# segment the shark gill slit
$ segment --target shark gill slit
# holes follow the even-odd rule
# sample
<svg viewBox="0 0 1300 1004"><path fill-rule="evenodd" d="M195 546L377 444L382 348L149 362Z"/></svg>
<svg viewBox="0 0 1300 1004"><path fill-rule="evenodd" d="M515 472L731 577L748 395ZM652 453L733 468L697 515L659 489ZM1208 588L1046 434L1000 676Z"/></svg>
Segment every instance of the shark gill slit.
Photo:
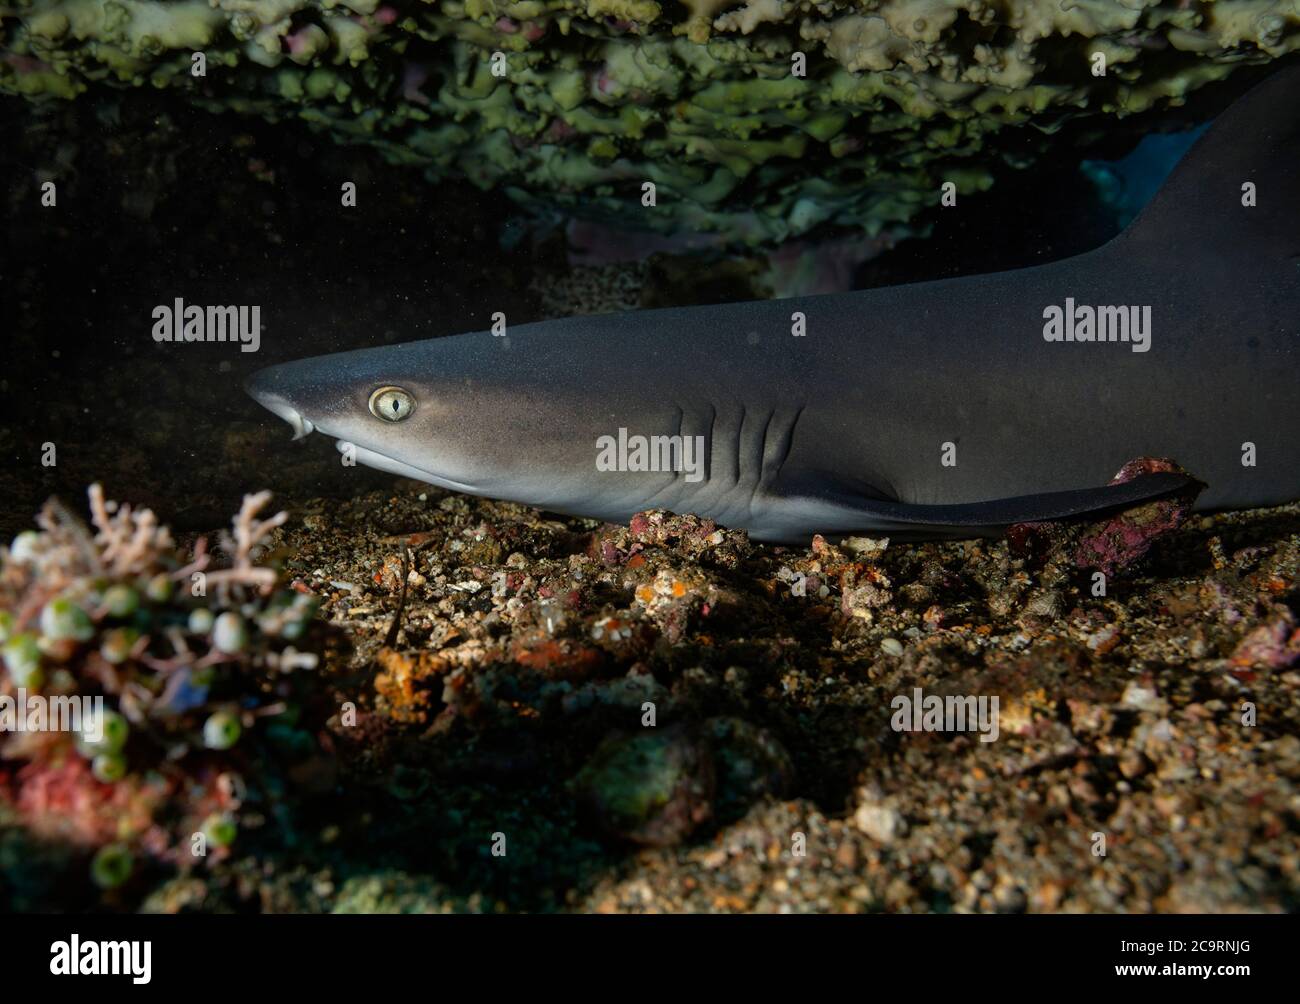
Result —
<svg viewBox="0 0 1300 1004"><path fill-rule="evenodd" d="M664 494L675 488L680 489L681 476L684 474L684 440L683 435L685 409L679 404L676 405L677 413L676 433L678 443L683 444L683 448L678 457L680 462L667 472L668 478L646 498L631 498L628 503L639 509L655 508ZM681 491L673 493L666 506L674 510L682 501Z"/></svg>
<svg viewBox="0 0 1300 1004"><path fill-rule="evenodd" d="M736 429L733 444L734 472L733 487L741 484L741 452L743 444L743 436L746 413L746 407L742 401L740 407L740 414Z"/></svg>
<svg viewBox="0 0 1300 1004"><path fill-rule="evenodd" d="M766 448L760 473L760 487L778 483L784 465L792 453L795 430L804 412L806 404L800 403L795 406L795 410L790 420L778 434L773 437L770 453Z"/></svg>
<svg viewBox="0 0 1300 1004"><path fill-rule="evenodd" d="M753 487L755 491L761 486L763 479L767 453L767 445L769 432L776 414L777 409L775 407L768 411L757 445L754 468Z"/></svg>
<svg viewBox="0 0 1300 1004"><path fill-rule="evenodd" d="M677 408L677 418L674 441L678 443L679 463L675 465L672 474L672 481L674 485L685 475L685 448L684 421L685 409L679 404Z"/></svg>
<svg viewBox="0 0 1300 1004"><path fill-rule="evenodd" d="M712 481L713 465L713 453L714 433L717 417L717 407L710 401L709 406L710 412L707 426L705 456L705 476L704 480L707 484Z"/></svg>

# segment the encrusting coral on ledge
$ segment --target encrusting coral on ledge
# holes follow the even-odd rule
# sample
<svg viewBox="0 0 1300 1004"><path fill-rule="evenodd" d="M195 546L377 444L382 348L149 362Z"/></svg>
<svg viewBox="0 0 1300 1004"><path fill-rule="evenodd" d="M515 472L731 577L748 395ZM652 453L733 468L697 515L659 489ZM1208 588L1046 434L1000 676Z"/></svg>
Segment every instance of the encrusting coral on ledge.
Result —
<svg viewBox="0 0 1300 1004"><path fill-rule="evenodd" d="M1065 122L1089 117L1101 131L1119 117L1174 103L1243 64L1277 59L1300 48L1300 17L1293 5L1237 0L1192 5L1176 0L1061 3L1042 0L688 0L680 5L644 0L346 0L18 0L0 8L0 93L69 98L105 84L184 88L197 104L280 120L299 118L345 142L373 146L390 160L422 166L435 178L456 174L504 192L543 217L577 216L660 232L711 232L720 243L753 244L792 238L824 225L864 228L872 235L907 233L919 210L937 204L944 181L967 193L990 185L998 164L1031 164ZM642 206L642 185L657 185L657 205ZM1093 75L1098 56L1106 58L1105 75ZM203 75L195 76L195 53L203 53Z"/></svg>

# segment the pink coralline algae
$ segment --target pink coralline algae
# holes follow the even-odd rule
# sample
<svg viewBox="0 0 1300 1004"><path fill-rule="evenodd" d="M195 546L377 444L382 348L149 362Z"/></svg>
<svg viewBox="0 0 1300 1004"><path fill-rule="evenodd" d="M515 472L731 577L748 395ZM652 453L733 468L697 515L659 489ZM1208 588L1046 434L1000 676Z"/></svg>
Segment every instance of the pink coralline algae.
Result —
<svg viewBox="0 0 1300 1004"><path fill-rule="evenodd" d="M20 75L51 72L51 65L37 58L25 55L15 54L5 54L2 61L10 66Z"/></svg>
<svg viewBox="0 0 1300 1004"><path fill-rule="evenodd" d="M1130 565L1146 554L1155 540L1176 530L1185 521L1197 496L1204 487L1197 483L1190 488L1120 512L1089 528L1074 550L1076 567L1097 569L1108 575ZM1112 485L1124 483L1140 475L1151 473L1187 473L1172 460L1160 458L1142 458L1125 464L1111 481Z"/></svg>
<svg viewBox="0 0 1300 1004"><path fill-rule="evenodd" d="M525 39L530 42L535 42L546 36L548 25L543 21L527 21L519 22L507 16L503 16L498 18L494 25L496 29L504 34L522 34Z"/></svg>
<svg viewBox="0 0 1300 1004"><path fill-rule="evenodd" d="M1204 486L1194 480L1188 487L1160 498L1131 507L1099 519L1019 523L1007 528L1007 540L1012 553L1040 562L1065 558L1077 568L1098 570L1109 576L1133 564L1147 553L1155 541L1179 528L1186 519L1196 498ZM1111 485L1122 484L1140 475L1152 473L1188 473L1172 460L1157 458L1142 458L1125 464L1111 481Z"/></svg>
<svg viewBox="0 0 1300 1004"><path fill-rule="evenodd" d="M429 78L429 68L423 63L409 61L404 64L402 91L404 99L410 102L426 105L430 104L430 98L420 90Z"/></svg>

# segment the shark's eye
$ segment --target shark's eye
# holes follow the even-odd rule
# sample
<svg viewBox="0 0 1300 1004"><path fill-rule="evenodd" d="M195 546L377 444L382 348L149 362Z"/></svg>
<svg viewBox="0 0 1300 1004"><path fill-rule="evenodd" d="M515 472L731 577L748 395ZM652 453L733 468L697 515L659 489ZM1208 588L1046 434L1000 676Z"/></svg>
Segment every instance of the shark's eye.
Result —
<svg viewBox="0 0 1300 1004"><path fill-rule="evenodd" d="M401 388L390 386L384 386L375 390L369 400L369 409L376 417L389 422L400 422L410 415L414 406L414 400L410 394Z"/></svg>

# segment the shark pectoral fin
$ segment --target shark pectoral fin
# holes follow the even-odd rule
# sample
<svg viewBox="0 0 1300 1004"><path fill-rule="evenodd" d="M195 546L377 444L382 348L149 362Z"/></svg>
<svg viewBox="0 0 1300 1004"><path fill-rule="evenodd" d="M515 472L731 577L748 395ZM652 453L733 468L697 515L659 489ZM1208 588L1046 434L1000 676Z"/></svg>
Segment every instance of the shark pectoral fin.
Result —
<svg viewBox="0 0 1300 1004"><path fill-rule="evenodd" d="M1192 477L1174 472L1155 472L1137 476L1125 482L1098 487L1022 496L956 505L923 506L895 503L889 517L903 523L942 526L999 527L1017 523L1049 521L1126 508L1192 488L1201 484Z"/></svg>
<svg viewBox="0 0 1300 1004"><path fill-rule="evenodd" d="M950 505L917 505L884 498L876 498L839 489L784 493L789 501L799 505L830 533L872 529L897 529L901 531L931 529L991 530L1019 523L1049 521L1126 508L1201 486L1195 478L1176 472L1145 473L1118 484Z"/></svg>

